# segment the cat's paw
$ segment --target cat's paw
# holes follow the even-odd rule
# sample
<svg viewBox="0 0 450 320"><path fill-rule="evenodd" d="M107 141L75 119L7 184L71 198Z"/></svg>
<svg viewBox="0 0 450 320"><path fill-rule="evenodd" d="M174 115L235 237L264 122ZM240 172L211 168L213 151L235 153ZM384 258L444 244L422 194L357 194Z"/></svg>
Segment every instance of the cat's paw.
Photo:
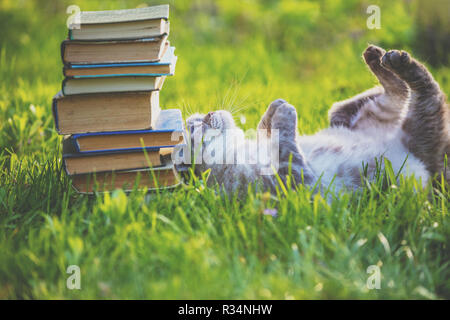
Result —
<svg viewBox="0 0 450 320"><path fill-rule="evenodd" d="M408 53L404 51L395 50L391 50L384 54L382 58L382 65L387 68L393 70L401 71L408 67L411 62L411 58L409 54Z"/></svg>
<svg viewBox="0 0 450 320"><path fill-rule="evenodd" d="M379 47L373 45L369 45L366 49L363 54L365 61L368 65L376 64L380 64L381 63L381 59L386 52L385 50Z"/></svg>
<svg viewBox="0 0 450 320"><path fill-rule="evenodd" d="M276 99L270 104L266 112L267 115L268 113L271 117L275 113L278 108L287 103L287 101L283 99Z"/></svg>
<svg viewBox="0 0 450 320"><path fill-rule="evenodd" d="M295 138L297 127L297 112L294 106L287 103L285 103L277 108L271 120L271 130L279 130L280 137L282 136L286 137Z"/></svg>
<svg viewBox="0 0 450 320"><path fill-rule="evenodd" d="M277 108L272 118L272 123L274 122L275 118L280 119L280 118L285 119L286 123L291 122L297 119L297 112L294 106L293 106L288 103L284 103Z"/></svg>
<svg viewBox="0 0 450 320"><path fill-rule="evenodd" d="M279 107L287 103L284 99L276 99L270 104L262 118L258 126L258 129L269 130L270 132L272 118L275 113Z"/></svg>

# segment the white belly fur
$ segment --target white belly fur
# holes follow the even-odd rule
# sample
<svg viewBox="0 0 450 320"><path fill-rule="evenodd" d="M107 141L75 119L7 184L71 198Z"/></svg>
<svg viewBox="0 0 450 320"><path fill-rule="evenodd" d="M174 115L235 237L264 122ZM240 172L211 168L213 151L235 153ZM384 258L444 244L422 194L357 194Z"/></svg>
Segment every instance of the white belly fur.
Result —
<svg viewBox="0 0 450 320"><path fill-rule="evenodd" d="M306 158L307 163L318 177L321 177L322 184L329 187L334 178L333 185L338 189L345 187L351 189L359 187L360 179L358 179L358 173L363 169L363 163L373 169L375 162L375 158L384 157L391 161L393 169L396 174L401 170L402 175L413 176L421 181L424 186L430 176L423 163L409 152L403 144L401 137L403 133L400 129L383 130L374 128L366 130L354 131L341 127L339 128L329 128L310 136L301 136L297 137L297 141Z"/></svg>

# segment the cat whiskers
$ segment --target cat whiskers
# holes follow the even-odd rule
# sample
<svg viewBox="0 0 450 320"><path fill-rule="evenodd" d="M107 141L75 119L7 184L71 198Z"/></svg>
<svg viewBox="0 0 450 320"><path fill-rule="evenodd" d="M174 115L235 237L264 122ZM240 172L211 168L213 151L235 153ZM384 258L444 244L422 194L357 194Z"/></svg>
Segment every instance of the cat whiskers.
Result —
<svg viewBox="0 0 450 320"><path fill-rule="evenodd" d="M183 98L182 104L183 104L182 108L186 115L186 118L190 117L191 115L195 113L196 112L193 112L191 107L189 103L187 103Z"/></svg>
<svg viewBox="0 0 450 320"><path fill-rule="evenodd" d="M244 110L248 108L250 106L246 105L242 105L242 106L232 108L228 111L230 112L232 116L236 123L239 119L240 121L241 116L239 116L239 113Z"/></svg>

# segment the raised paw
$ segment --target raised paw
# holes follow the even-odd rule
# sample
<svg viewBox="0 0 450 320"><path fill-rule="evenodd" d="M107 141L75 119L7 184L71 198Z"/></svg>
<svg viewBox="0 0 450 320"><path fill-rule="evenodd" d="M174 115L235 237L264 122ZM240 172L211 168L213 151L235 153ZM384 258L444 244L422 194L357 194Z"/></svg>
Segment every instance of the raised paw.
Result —
<svg viewBox="0 0 450 320"><path fill-rule="evenodd" d="M400 71L405 68L409 65L411 61L411 57L410 56L407 52L403 51L395 50L391 50L384 54L382 58L382 65L388 69Z"/></svg>
<svg viewBox="0 0 450 320"><path fill-rule="evenodd" d="M365 61L368 65L381 63L381 59L385 53L385 50L379 47L373 45L369 45L366 49L363 54Z"/></svg>
<svg viewBox="0 0 450 320"><path fill-rule="evenodd" d="M258 126L258 129L264 129L270 131L268 132L270 135L271 121L273 116L277 109L281 106L287 103L284 99L277 99L272 102L267 109L260 122Z"/></svg>
<svg viewBox="0 0 450 320"><path fill-rule="evenodd" d="M271 130L279 130L280 136L289 136L295 138L297 127L297 112L295 108L291 104L285 103L278 107L272 117L271 124Z"/></svg>
<svg viewBox="0 0 450 320"><path fill-rule="evenodd" d="M267 115L271 118L278 108L287 103L287 101L283 99L276 99L270 104L266 112Z"/></svg>

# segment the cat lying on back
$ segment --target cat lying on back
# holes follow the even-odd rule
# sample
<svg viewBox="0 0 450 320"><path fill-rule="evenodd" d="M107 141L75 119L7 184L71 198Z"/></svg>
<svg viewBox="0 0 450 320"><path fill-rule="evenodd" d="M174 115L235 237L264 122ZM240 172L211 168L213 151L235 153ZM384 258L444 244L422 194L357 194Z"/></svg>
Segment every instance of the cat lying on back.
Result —
<svg viewBox="0 0 450 320"><path fill-rule="evenodd" d="M423 184L436 175L444 172L446 179L450 181L450 170L444 168L445 153L450 157L450 118L445 96L436 82L424 66L405 52L394 50L387 52L377 46L368 46L363 55L365 61L381 85L347 100L335 103L329 113L330 127L311 136L298 136L297 131L297 113L295 108L280 98L271 103L258 125L258 129L265 129L269 139L276 128L279 136L278 174L282 181L286 183L286 176L290 174L294 181L293 185L300 183L315 185L319 178L322 186L328 186L333 180L337 189L344 188L356 189L361 186L361 171L365 170L368 178L373 177L377 168L377 162L384 157L390 160L394 171L421 179ZM250 183L260 182L266 190L274 191L279 183L275 175L261 175L257 164L218 164L207 160L212 157L208 147L218 141L220 134L236 127L231 114L226 111L221 110L203 115L193 115L187 119L187 127L191 134L192 145L194 137L205 136L209 129L219 130L219 135L202 143L203 162L195 166L195 170L199 172L212 169L208 183L217 183L227 191L245 191ZM238 154L243 148L255 148L256 142L240 138L240 144L224 148L226 156Z"/></svg>

